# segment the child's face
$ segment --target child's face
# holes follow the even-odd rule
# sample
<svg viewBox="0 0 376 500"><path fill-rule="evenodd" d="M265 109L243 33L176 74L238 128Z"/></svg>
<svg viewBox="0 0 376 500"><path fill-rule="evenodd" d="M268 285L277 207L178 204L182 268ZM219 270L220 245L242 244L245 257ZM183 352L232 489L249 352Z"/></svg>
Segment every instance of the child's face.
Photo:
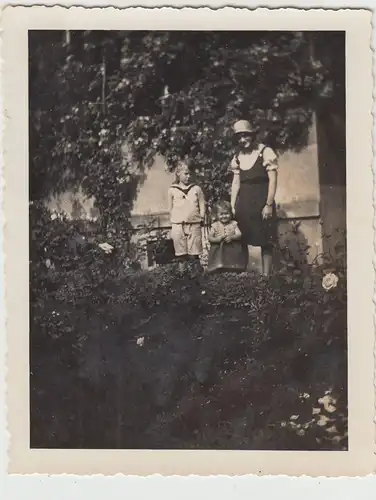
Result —
<svg viewBox="0 0 376 500"><path fill-rule="evenodd" d="M191 175L189 170L188 167L182 167L179 172L178 175L179 180L182 184L186 185L189 184L189 183L191 179Z"/></svg>
<svg viewBox="0 0 376 500"><path fill-rule="evenodd" d="M218 219L221 223L225 224L229 222L230 222L232 217L230 212L229 211L224 209L220 209L218 212Z"/></svg>

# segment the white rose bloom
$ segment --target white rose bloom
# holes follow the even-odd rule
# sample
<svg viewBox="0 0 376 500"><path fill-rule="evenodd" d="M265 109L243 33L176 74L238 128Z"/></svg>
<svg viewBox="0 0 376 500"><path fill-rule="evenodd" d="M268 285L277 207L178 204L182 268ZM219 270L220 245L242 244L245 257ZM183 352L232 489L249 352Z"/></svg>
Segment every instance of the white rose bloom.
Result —
<svg viewBox="0 0 376 500"><path fill-rule="evenodd" d="M114 248L114 247L107 243L102 243L98 245L104 252L105 250L105 253L111 253Z"/></svg>
<svg viewBox="0 0 376 500"><path fill-rule="evenodd" d="M334 273L328 273L323 277L322 284L324 290L328 291L336 287L338 283L339 279Z"/></svg>

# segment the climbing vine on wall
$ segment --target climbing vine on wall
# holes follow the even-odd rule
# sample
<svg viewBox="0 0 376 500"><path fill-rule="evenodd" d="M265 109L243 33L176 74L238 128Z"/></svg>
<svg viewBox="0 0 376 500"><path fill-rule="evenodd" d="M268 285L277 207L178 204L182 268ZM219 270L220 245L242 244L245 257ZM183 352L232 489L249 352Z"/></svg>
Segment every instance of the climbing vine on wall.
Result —
<svg viewBox="0 0 376 500"><path fill-rule="evenodd" d="M87 195L94 197L104 226L126 224L139 181L157 154L164 156L171 170L181 158L189 158L194 166L210 201L226 192L229 184L228 166L233 150L231 127L235 119L246 118L251 122L257 136L279 150L298 149L305 145L314 110L321 95L333 88L334 34L299 32L171 32L39 31L30 33L30 197L37 200L79 185Z"/></svg>

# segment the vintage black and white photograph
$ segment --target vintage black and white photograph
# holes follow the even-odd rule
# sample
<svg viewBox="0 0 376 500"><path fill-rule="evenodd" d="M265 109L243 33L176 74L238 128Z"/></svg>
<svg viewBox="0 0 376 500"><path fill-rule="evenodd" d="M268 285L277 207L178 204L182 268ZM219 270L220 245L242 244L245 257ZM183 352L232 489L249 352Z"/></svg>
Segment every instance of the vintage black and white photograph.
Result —
<svg viewBox="0 0 376 500"><path fill-rule="evenodd" d="M4 172L6 312L6 391L9 473L148 476L275 475L328 477L369 475L374 469L374 372L372 180L372 84L371 13L363 10L236 9L52 8L7 8L2 19L3 94L4 102Z"/></svg>
<svg viewBox="0 0 376 500"><path fill-rule="evenodd" d="M345 31L111 31L35 30L29 32L29 206L30 228L30 448L233 450L347 450L347 344Z"/></svg>
<svg viewBox="0 0 376 500"><path fill-rule="evenodd" d="M348 450L347 417L347 332L345 31L161 31L31 30L28 37L29 73L30 364L30 448L77 449L256 450Z"/></svg>

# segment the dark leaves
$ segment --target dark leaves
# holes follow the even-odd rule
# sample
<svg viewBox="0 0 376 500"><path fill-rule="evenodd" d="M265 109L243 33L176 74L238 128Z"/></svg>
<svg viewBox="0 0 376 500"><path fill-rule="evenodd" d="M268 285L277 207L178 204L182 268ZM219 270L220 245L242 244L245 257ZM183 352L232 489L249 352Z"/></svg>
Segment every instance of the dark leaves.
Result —
<svg viewBox="0 0 376 500"><path fill-rule="evenodd" d="M150 165L155 154L162 154L173 169L177 161L186 156L192 159L207 191L209 201L227 192L230 180L226 174L232 153L231 126L236 119L245 117L251 121L260 138L280 150L300 148L305 145L315 103L314 89L319 87L329 67L330 44L325 55L325 65L312 57L312 42L317 43L310 33L260 32L244 33L208 32L117 32L110 35L106 32L76 31L68 48L62 33L46 51L46 34L33 34L30 53L31 143L31 193L35 199L79 185L88 173L93 180L85 183L88 194L95 197L101 210L108 210L108 195L103 196L103 175L112 175L110 165L121 165L123 157L122 147L126 140L131 155L137 164ZM125 213L123 196L117 184L113 183L111 189L119 212ZM67 177L63 175L66 170L71 171Z"/></svg>

